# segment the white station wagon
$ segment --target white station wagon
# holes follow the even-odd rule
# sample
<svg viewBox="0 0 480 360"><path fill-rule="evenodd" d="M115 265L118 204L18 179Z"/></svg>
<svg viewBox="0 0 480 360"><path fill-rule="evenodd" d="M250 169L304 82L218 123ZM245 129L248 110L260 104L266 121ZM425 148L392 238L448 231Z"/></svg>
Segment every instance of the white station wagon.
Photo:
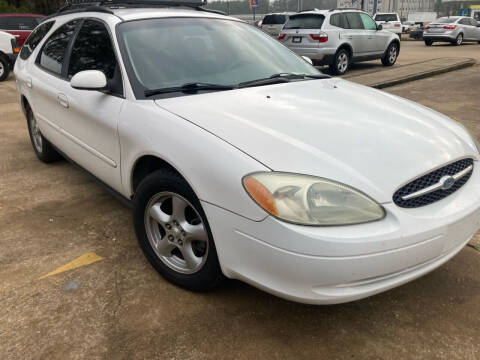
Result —
<svg viewBox="0 0 480 360"><path fill-rule="evenodd" d="M480 226L480 156L478 144L460 124L440 114L409 101L340 79L329 78L265 33L237 19L204 10L201 3L174 3L160 6L116 5L114 0L105 5L86 8L71 7L47 19L31 34L15 66L19 101L26 116L34 152L46 164L64 157L78 164L133 205L134 227L144 254L159 273L173 283L191 290L208 290L219 284L225 277L239 279L279 296L304 303L324 304L345 302L363 298L408 282L437 268L461 250Z"/></svg>

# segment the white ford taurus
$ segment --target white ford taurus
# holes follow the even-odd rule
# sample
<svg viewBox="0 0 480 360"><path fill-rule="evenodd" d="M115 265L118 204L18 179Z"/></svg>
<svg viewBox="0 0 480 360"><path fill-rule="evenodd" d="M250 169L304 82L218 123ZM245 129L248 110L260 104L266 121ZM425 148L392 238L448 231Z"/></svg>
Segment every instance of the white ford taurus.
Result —
<svg viewBox="0 0 480 360"><path fill-rule="evenodd" d="M480 226L480 187L479 146L465 128L445 116L401 98L336 78L329 78L263 32L236 19L187 6L122 9L114 5L67 11L46 19L27 40L15 68L19 100L26 116L34 151L46 164L63 156L76 163L133 204L134 224L139 243L153 267L168 280L191 291L214 288L225 277L239 279L279 296L299 302L325 304L352 301L398 286L436 269L460 251Z"/></svg>

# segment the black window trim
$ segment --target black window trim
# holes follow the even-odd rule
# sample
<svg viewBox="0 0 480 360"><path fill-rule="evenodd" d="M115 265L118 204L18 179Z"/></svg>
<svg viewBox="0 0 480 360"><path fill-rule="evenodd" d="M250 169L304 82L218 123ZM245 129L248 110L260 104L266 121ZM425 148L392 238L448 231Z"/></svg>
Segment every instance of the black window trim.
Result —
<svg viewBox="0 0 480 360"><path fill-rule="evenodd" d="M38 48L43 49L43 44L41 43L47 40L51 35L52 30L55 26L56 20L51 20L49 21L43 22L38 25L30 34L27 38L24 43L24 47L28 42L29 40L37 29L48 24L52 23L52 25L41 40L39 42L34 50L25 59L21 58L23 61L27 61L33 54L37 49ZM22 48L23 50L23 45Z"/></svg>
<svg viewBox="0 0 480 360"><path fill-rule="evenodd" d="M117 62L120 74L122 86L122 94L119 94L107 91L101 91L102 93L124 99L126 98L125 89L125 76L124 76L117 48L116 48L114 40L115 39L107 22L97 17L83 17L70 20L63 23L54 30L53 30L52 34L47 33L48 37L46 35L44 41L35 61L36 66L49 74L69 83L71 79L68 78L68 71L70 64L70 60L74 44L83 25L86 20L90 20L100 22L105 26L112 44L112 48ZM40 62L41 54L48 40L54 32L63 26L74 21L78 21L76 27L68 44L62 66L61 74L57 74L41 66ZM51 31L55 27L52 27Z"/></svg>

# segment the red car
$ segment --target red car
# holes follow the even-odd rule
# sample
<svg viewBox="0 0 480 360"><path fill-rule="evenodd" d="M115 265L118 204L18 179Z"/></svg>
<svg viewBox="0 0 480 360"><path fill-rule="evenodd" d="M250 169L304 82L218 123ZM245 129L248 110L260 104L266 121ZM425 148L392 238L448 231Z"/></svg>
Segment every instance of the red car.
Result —
<svg viewBox="0 0 480 360"><path fill-rule="evenodd" d="M43 15L28 14L16 13L6 14L0 14L0 30L7 32L15 36L19 47L22 47L24 43L30 34L37 25L41 22L44 17Z"/></svg>

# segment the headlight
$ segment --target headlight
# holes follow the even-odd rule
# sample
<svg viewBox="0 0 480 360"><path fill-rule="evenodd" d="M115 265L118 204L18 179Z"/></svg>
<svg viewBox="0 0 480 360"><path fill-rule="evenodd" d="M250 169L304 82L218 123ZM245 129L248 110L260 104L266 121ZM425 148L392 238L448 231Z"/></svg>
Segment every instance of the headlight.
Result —
<svg viewBox="0 0 480 360"><path fill-rule="evenodd" d="M245 189L255 202L270 214L282 220L293 223L307 225L326 226L359 224L384 219L385 213L383 207L361 192L346 185L329 180L312 176L274 172L261 172L249 175L243 178L243 184Z"/></svg>

